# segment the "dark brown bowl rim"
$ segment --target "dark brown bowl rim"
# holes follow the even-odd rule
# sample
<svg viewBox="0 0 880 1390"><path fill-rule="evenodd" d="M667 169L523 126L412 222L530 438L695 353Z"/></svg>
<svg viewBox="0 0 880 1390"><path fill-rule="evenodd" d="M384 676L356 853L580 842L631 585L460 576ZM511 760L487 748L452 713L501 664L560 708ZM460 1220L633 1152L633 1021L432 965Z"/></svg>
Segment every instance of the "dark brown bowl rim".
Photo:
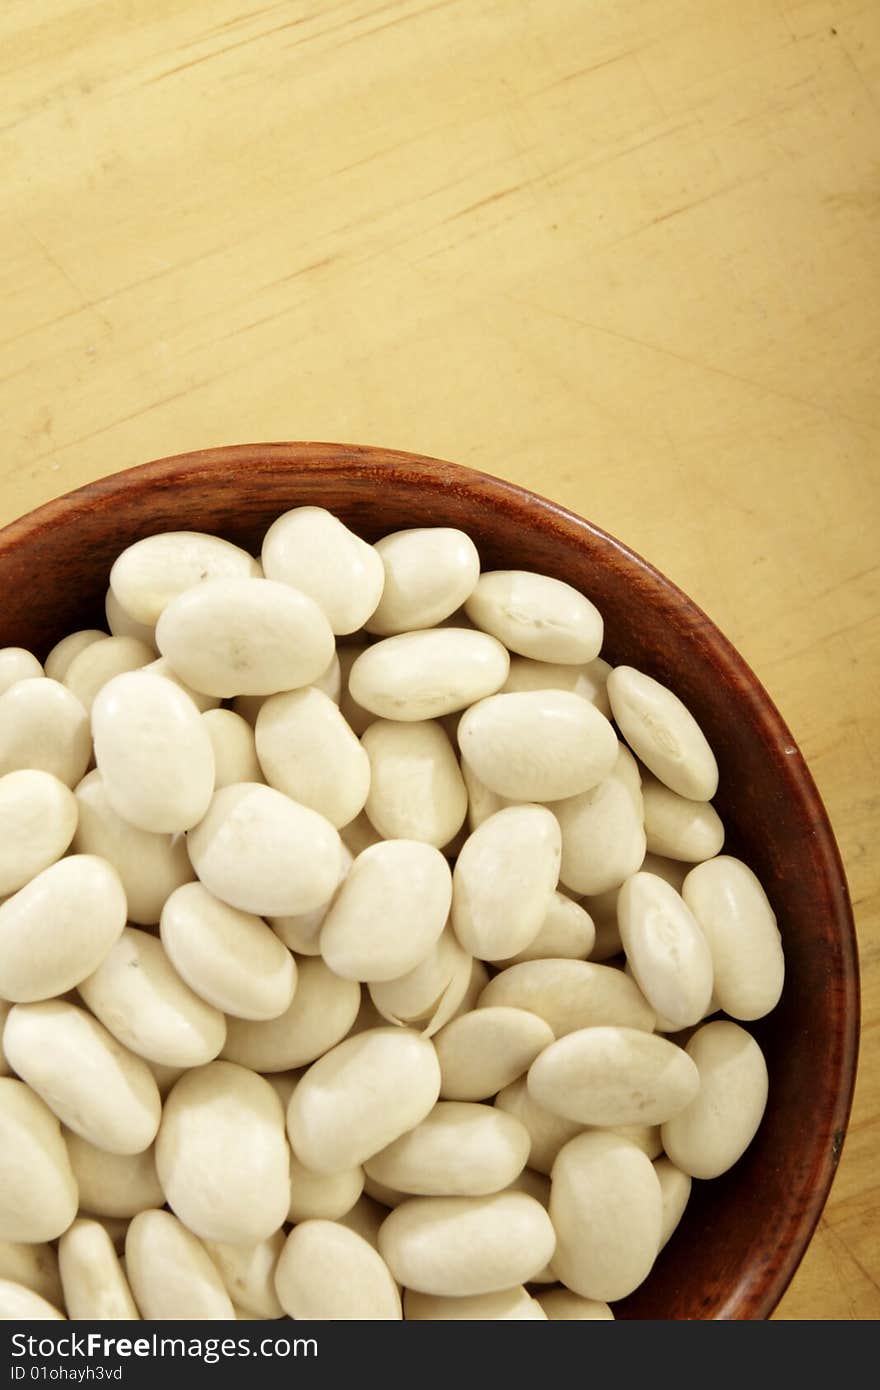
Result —
<svg viewBox="0 0 880 1390"><path fill-rule="evenodd" d="M649 562L601 528L547 498L492 475L435 458L377 446L316 442L272 442L215 447L164 457L98 479L45 503L0 530L0 548L9 552L27 545L34 533L75 522L77 514L120 493L170 491L185 477L190 487L202 469L215 485L218 464L228 468L230 492L236 489L235 469L286 466L310 473L334 474L350 483L354 473L368 487L393 474L395 484L477 496L494 511L522 513L524 506L539 512L556 533L575 543L587 536L604 547L606 563L623 579L636 568L640 589L677 629L699 635L699 644L730 678L755 728L768 746L793 754L775 762L775 770L812 831L814 858L827 886L834 932L842 963L841 991L830 1021L839 1060L836 1072L821 1078L810 1156L809 1172L800 1203L791 1203L785 1220L773 1229L773 1247L761 1269L736 1290L735 1306L722 1311L723 1318L762 1319L770 1315L787 1288L810 1241L831 1188L846 1131L855 1082L859 1033L859 968L854 923L841 856L816 785L788 727L752 669L699 606Z"/></svg>

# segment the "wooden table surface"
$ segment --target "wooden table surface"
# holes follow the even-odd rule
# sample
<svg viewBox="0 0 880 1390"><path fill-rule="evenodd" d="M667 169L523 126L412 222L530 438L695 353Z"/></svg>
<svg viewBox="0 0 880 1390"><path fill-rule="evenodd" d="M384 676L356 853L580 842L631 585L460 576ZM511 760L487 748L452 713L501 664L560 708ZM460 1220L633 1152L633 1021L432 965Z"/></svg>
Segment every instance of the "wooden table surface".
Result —
<svg viewBox="0 0 880 1390"><path fill-rule="evenodd" d="M161 455L217 443L280 439L367 441L450 458L528 485L591 518L647 556L705 607L756 669L794 730L823 792L846 862L861 938L865 1022L856 1109L837 1180L818 1233L777 1315L790 1318L880 1317L878 791L880 727L880 449L880 277L877 263L880 7L872 0L290 0L8 0L0 8L0 237L0 402L6 442L0 461L0 524L82 482Z"/></svg>

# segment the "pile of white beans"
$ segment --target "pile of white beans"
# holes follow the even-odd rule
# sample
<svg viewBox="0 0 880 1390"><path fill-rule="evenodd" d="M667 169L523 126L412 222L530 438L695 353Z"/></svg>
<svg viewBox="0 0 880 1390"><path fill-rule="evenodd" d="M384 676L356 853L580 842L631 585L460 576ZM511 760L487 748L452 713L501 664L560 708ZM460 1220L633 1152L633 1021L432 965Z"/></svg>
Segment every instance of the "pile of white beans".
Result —
<svg viewBox="0 0 880 1390"><path fill-rule="evenodd" d="M715 756L677 695L642 672L602 661L603 620L590 600L560 580L522 571L481 572L477 549L462 531L442 527L401 531L369 545L324 509L298 507L269 527L259 561L231 542L198 532L156 534L127 547L111 568L106 631L75 631L56 644L44 664L20 648L0 649L0 1312L4 1319L600 1319L646 1278L687 1205L692 1180L723 1174L751 1143L767 1102L767 1069L759 1046L741 1024L770 1012L783 990L783 958L774 912L752 871L722 850Z"/></svg>

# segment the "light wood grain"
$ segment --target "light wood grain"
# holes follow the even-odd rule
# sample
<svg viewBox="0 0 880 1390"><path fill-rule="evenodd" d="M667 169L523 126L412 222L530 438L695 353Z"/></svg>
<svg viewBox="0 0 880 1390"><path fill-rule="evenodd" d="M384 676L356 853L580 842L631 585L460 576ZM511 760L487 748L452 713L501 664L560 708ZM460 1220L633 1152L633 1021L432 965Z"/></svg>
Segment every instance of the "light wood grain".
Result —
<svg viewBox="0 0 880 1390"><path fill-rule="evenodd" d="M486 469L554 497L630 542L700 602L752 663L789 721L815 773L843 849L859 925L865 1026L856 1110L838 1178L820 1227L778 1317L880 1317L880 1057L880 873L877 856L880 633L880 432L877 135L880 100L880 10L872 0L563 0L288 0L251 7L235 0L11 0L0 9L0 156L4 193L0 222L0 401L6 441L0 465L0 523L81 482L153 457L215 443L277 438L342 439L414 449Z"/></svg>

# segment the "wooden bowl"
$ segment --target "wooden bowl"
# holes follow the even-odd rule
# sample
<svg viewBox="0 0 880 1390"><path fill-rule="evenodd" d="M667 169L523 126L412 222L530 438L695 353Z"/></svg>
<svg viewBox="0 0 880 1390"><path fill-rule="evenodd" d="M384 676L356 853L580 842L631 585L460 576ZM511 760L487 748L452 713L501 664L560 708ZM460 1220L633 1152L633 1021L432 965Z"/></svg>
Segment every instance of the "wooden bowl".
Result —
<svg viewBox="0 0 880 1390"><path fill-rule="evenodd" d="M591 596L605 617L608 659L632 664L669 684L695 714L717 755L721 778L716 804L728 830L726 849L744 858L757 872L777 912L785 946L787 979L780 1007L753 1028L768 1058L770 1103L755 1142L730 1172L716 1181L696 1184L686 1216L644 1285L616 1309L621 1316L643 1318L762 1318L768 1316L787 1287L819 1218L840 1156L854 1083L859 1017L857 956L851 911L839 853L815 785L794 740L754 674L707 617L668 580L611 536L547 500L495 478L433 459L369 447L286 443L221 448L165 459L103 479L49 503L0 532L0 645L24 645L42 656L68 630L103 623L102 603L111 562L123 547L142 536L168 529L200 529L221 534L256 550L270 521L292 505L325 505L369 540L401 527L442 524L463 528L478 544L484 566L535 569L566 581Z"/></svg>

